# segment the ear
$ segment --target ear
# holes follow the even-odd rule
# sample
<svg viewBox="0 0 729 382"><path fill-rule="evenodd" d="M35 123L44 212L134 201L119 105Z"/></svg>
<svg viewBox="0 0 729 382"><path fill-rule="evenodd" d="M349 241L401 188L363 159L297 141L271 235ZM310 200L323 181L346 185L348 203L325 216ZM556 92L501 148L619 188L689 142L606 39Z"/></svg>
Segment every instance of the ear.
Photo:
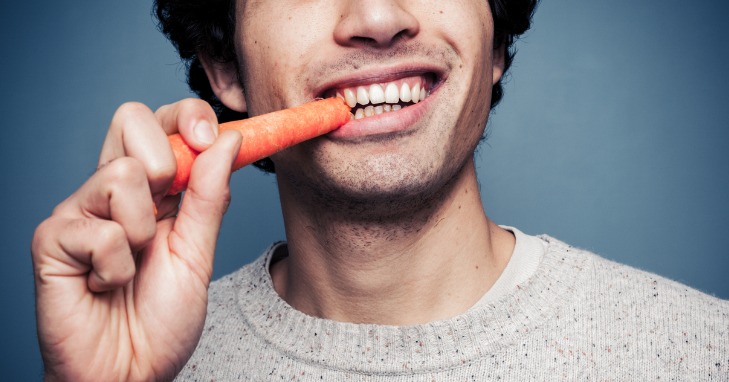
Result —
<svg viewBox="0 0 729 382"><path fill-rule="evenodd" d="M493 76L492 85L496 84L502 77L504 73L505 62L505 58L506 52L503 42L500 47L494 48L493 53L492 68L493 72Z"/></svg>
<svg viewBox="0 0 729 382"><path fill-rule="evenodd" d="M243 89L238 77L238 72L235 62L231 62L223 63L210 58L203 54L199 54L198 56L205 71L213 92L222 103L230 109L241 113L248 112Z"/></svg>

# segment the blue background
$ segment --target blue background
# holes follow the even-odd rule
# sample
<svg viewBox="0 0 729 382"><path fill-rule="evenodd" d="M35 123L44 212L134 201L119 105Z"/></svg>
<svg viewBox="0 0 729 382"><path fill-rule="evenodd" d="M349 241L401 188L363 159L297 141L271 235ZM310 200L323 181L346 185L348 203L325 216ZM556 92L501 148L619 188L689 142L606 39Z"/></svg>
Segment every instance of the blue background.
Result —
<svg viewBox="0 0 729 382"><path fill-rule="evenodd" d="M672 278L725 299L729 298L727 234L729 227L729 115L729 60L726 24L727 5L719 1L603 1L545 1L537 11L533 29L523 39L507 85L505 99L491 117L489 138L476 155L487 213L499 224L513 225L530 234L546 233L613 259ZM3 380L40 380L42 367L35 337L32 269L29 248L34 227L50 214L53 207L71 193L94 171L97 155L112 114L119 104L133 99L155 107L189 96L182 68L170 44L156 29L149 1L102 2L89 0L68 2L4 2L0 5L1 93L0 176L2 183L0 239L5 249L0 259L0 374ZM216 260L215 278L248 262L272 241L284 238L274 178L246 168L233 178L234 201L225 219Z"/></svg>

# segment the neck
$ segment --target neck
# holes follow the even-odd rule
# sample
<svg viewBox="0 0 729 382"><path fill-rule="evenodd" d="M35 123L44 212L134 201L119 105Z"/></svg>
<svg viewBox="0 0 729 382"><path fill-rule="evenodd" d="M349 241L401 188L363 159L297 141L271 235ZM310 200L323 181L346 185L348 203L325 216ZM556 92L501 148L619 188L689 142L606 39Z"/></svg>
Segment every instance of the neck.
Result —
<svg viewBox="0 0 729 382"><path fill-rule="evenodd" d="M375 217L358 214L344 214L329 208L316 208L292 191L284 180L279 179L288 243L288 256L271 267L275 290L293 307L307 314L339 321L396 325L416 324L449 318L464 312L479 300L494 283L505 267L513 250L514 237L487 219L482 206L473 162L469 160L452 181L427 203L409 213Z"/></svg>

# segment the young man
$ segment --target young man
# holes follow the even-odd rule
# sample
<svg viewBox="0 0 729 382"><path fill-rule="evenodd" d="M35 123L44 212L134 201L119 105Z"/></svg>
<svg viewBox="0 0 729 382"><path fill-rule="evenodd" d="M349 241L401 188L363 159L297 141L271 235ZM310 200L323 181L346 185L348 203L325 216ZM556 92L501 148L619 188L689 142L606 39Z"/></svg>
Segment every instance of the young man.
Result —
<svg viewBox="0 0 729 382"><path fill-rule="evenodd" d="M223 115L248 113L256 115L339 94L352 101L354 120L336 131L274 155L264 166L275 164L288 242L275 244L254 263L209 286L217 232L229 198L230 163L242 140L236 133L217 134L217 116L206 102L188 99L153 112L140 104L124 104L113 118L96 173L39 226L33 241L39 333L48 379L87 380L197 380L491 380L638 379L721 380L727 378L729 304L661 278L617 265L548 237L532 237L490 221L482 208L473 159L490 111L501 95L499 82L509 65L511 41L528 28L534 1L333 0L239 0L235 3L157 2L162 25L191 66L191 85ZM194 165L191 183L178 209L179 198L164 196L176 166L165 135L178 131L202 153ZM207 76L202 86L198 68Z"/></svg>

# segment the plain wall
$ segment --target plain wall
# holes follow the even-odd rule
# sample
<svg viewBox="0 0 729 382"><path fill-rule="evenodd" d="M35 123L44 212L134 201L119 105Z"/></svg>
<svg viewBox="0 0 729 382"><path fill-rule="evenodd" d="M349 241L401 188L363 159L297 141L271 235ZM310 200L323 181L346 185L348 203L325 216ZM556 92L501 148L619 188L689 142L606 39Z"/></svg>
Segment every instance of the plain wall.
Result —
<svg viewBox="0 0 729 382"><path fill-rule="evenodd" d="M506 96L489 121L489 137L476 154L486 211L497 223L515 226L530 234L546 233L615 260L666 276L725 299L729 297L729 252L724 242L729 231L729 118L728 33L723 19L728 7L721 1L611 1L544 1L538 9L532 30L517 45L519 50L506 86ZM1 380L40 380L42 367L35 335L32 269L29 248L34 227L94 171L98 153L113 111L124 101L139 100L154 108L191 95L184 82L184 72L169 42L156 30L149 1L88 2L3 2L0 6L2 128L0 132L0 178L2 182L0 234L6 250L0 258L0 361ZM222 229L215 269L216 278L252 260L272 241L284 238L274 177L246 168L233 177L233 201Z"/></svg>

